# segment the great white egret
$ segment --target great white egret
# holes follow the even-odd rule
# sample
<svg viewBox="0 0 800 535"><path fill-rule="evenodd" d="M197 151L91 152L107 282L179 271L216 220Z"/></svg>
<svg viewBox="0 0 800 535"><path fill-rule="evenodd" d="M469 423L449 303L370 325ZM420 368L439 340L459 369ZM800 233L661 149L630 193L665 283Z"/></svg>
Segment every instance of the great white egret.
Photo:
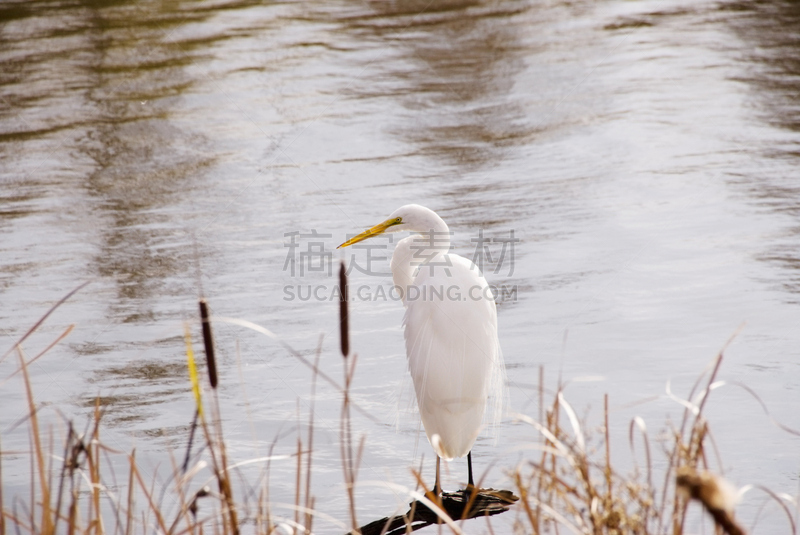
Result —
<svg viewBox="0 0 800 535"><path fill-rule="evenodd" d="M473 262L461 256L450 253L450 232L446 223L432 210L416 204L409 204L397 209L384 221L341 244L339 249L387 232L410 231L420 233L400 240L390 261L395 286L403 298L406 309L404 318L405 340L409 371L413 379L418 407L428 440L437 454L435 493L440 493L439 474L440 457L446 460L468 456L468 484L474 487L471 460L471 449L483 425L487 399L492 398L494 403L488 419L490 424L496 425L501 415L505 383L503 362L497 334L497 316L494 298L486 280Z"/></svg>

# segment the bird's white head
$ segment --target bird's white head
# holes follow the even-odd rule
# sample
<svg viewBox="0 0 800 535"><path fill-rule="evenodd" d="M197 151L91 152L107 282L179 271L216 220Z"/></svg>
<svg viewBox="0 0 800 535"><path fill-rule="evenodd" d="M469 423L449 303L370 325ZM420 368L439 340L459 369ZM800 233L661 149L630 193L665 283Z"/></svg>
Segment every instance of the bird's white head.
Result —
<svg viewBox="0 0 800 535"><path fill-rule="evenodd" d="M363 232L341 244L338 248L346 247L374 236L390 232L410 231L435 234L437 239L446 237L449 246L449 229L445 222L433 211L423 206L415 204L408 204L397 209L384 221Z"/></svg>

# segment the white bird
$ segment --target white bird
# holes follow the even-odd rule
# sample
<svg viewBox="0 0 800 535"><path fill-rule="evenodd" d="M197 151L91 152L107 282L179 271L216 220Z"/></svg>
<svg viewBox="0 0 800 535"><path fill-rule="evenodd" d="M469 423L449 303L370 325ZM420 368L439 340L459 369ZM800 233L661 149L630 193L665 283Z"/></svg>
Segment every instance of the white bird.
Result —
<svg viewBox="0 0 800 535"><path fill-rule="evenodd" d="M437 455L435 493L440 493L439 476L440 457L446 460L468 456L468 486L473 486L471 449L483 426L487 400L491 398L493 406L487 419L490 425L496 425L501 415L505 385L505 371L497 333L497 318L495 301L487 282L476 265L465 257L449 253L451 233L445 222L432 210L416 204L409 204L397 209L388 219L341 244L341 248L387 232L412 231L417 233L398 242L391 260L391 266L395 288L402 295L406 309L404 318L405 340L409 371L413 380L419 412L429 441Z"/></svg>

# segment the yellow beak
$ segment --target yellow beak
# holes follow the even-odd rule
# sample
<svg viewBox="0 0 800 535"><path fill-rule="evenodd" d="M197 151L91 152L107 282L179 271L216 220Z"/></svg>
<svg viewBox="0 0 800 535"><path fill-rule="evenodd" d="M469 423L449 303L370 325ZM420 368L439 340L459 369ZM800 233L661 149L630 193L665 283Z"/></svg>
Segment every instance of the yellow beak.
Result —
<svg viewBox="0 0 800 535"><path fill-rule="evenodd" d="M401 223L401 218L392 218L380 223L348 240L337 247L337 249L349 246L367 239L371 237L379 235L385 232L390 227Z"/></svg>

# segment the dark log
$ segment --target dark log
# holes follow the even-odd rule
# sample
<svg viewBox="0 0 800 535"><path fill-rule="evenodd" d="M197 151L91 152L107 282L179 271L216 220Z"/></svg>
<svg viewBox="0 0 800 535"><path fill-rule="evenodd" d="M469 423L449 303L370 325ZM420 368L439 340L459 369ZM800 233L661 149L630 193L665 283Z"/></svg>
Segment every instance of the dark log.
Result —
<svg viewBox="0 0 800 535"><path fill-rule="evenodd" d="M454 492L446 492L441 495L442 507L453 520L476 518L500 514L508 510L512 504L520 499L509 490L481 489L473 488L468 490L464 489ZM412 532L440 521L439 517L423 503L413 500L407 513L401 516L386 517L363 526L359 530L362 535L399 535L405 533L407 524Z"/></svg>

